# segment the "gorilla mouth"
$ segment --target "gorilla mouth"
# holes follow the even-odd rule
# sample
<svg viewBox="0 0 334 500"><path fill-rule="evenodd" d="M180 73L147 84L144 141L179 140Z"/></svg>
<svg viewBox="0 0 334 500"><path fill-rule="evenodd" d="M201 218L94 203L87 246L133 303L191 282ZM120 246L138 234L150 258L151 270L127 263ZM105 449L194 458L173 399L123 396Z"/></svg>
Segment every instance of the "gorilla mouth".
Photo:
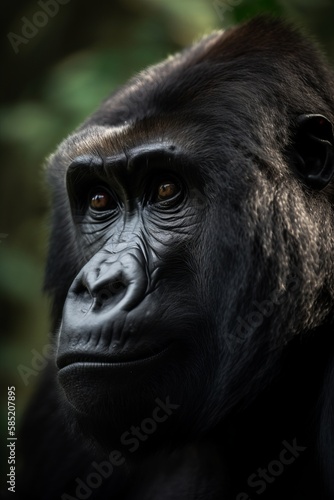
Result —
<svg viewBox="0 0 334 500"><path fill-rule="evenodd" d="M138 350L134 351L120 352L116 354L94 353L81 353L77 351L74 353L64 353L58 357L56 363L59 370L60 370L71 365L84 366L89 366L99 368L111 366L119 367L122 366L133 366L144 363L148 363L160 357L170 350L170 345L163 348L157 348L139 352Z"/></svg>

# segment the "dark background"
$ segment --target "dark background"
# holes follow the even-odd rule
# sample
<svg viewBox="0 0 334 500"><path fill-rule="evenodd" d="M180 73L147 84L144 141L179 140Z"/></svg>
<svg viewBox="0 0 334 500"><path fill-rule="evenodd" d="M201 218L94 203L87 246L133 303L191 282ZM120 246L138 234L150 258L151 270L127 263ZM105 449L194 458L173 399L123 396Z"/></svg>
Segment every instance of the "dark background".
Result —
<svg viewBox="0 0 334 500"><path fill-rule="evenodd" d="M55 7L56 0L2 0L0 21L1 45L0 139L1 143L0 186L0 398L0 457L6 457L7 386L16 386L17 424L43 370L43 348L48 342L48 300L42 295L43 273L47 248L48 226L48 192L43 180L43 166L45 159L60 141L90 113L108 93L127 80L131 75L171 54L212 30L224 28L264 11L289 18L304 28L317 39L330 60L334 61L334 0L129 0L97 1L59 0L62 4Z"/></svg>

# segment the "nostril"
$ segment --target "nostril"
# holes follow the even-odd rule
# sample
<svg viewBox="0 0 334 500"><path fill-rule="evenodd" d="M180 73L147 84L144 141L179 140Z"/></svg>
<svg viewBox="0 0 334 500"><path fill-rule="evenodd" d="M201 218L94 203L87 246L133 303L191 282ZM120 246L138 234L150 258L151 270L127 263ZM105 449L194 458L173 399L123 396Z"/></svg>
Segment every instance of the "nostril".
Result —
<svg viewBox="0 0 334 500"><path fill-rule="evenodd" d="M74 285L72 292L77 296L84 300L87 299L91 299L92 295L91 294L88 286L82 280L78 280Z"/></svg>
<svg viewBox="0 0 334 500"><path fill-rule="evenodd" d="M93 295L93 296L97 296L102 299L106 299L110 297L112 295L118 295L119 293L127 288L127 284L125 280L120 277L118 277L113 280L111 280L104 284L103 289L100 285L100 287L96 286L94 291L92 289Z"/></svg>
<svg viewBox="0 0 334 500"><path fill-rule="evenodd" d="M117 280L107 283L103 288L96 286L89 286L89 284L84 281L78 281L75 286L73 290L74 294L83 298L96 298L100 301L104 301L108 300L112 296L118 294L127 288L127 285L124 280L120 279L115 279Z"/></svg>
<svg viewBox="0 0 334 500"><path fill-rule="evenodd" d="M120 280L118 280L109 285L111 286L109 287L112 292L116 292L116 293L121 290L125 288L126 288L126 284L122 281Z"/></svg>
<svg viewBox="0 0 334 500"><path fill-rule="evenodd" d="M96 301L96 304L101 304L107 301L111 296L112 295L110 291L105 289L103 289L97 293L95 297Z"/></svg>
<svg viewBox="0 0 334 500"><path fill-rule="evenodd" d="M126 293L127 285L124 281L120 279L116 279L115 281L110 282L103 288L99 290L93 294L94 298L94 308L100 308L107 304L114 301L115 299L120 300Z"/></svg>

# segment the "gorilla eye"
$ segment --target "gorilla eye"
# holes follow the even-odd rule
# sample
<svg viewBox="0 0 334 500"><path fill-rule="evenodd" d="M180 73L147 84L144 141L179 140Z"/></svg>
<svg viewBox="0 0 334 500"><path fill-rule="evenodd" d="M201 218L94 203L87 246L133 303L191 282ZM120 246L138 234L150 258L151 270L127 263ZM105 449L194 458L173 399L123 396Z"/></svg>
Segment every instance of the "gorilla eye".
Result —
<svg viewBox="0 0 334 500"><path fill-rule="evenodd" d="M175 195L178 191L178 187L174 183L170 182L168 182L159 185L158 190L157 200L159 201L163 201L171 198L175 196Z"/></svg>
<svg viewBox="0 0 334 500"><path fill-rule="evenodd" d="M111 194L107 190L103 188L94 188L89 195L89 206L93 211L102 212L110 210L116 207L115 201Z"/></svg>
<svg viewBox="0 0 334 500"><path fill-rule="evenodd" d="M151 199L153 203L161 203L164 207L178 201L182 192L181 186L177 181L170 179L162 182L159 181L153 191L153 195Z"/></svg>

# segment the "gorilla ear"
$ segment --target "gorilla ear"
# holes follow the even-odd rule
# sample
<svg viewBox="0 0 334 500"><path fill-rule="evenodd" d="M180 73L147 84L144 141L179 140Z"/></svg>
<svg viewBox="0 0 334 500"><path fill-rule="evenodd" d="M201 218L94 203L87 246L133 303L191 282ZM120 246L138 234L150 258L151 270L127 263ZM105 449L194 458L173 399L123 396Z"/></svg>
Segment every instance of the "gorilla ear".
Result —
<svg viewBox="0 0 334 500"><path fill-rule="evenodd" d="M297 122L297 127L294 146L296 165L299 173L302 177L307 185L313 189L320 190L326 187L330 181L334 173L334 140L332 123L325 116L314 114L306 114L298 117Z"/></svg>

